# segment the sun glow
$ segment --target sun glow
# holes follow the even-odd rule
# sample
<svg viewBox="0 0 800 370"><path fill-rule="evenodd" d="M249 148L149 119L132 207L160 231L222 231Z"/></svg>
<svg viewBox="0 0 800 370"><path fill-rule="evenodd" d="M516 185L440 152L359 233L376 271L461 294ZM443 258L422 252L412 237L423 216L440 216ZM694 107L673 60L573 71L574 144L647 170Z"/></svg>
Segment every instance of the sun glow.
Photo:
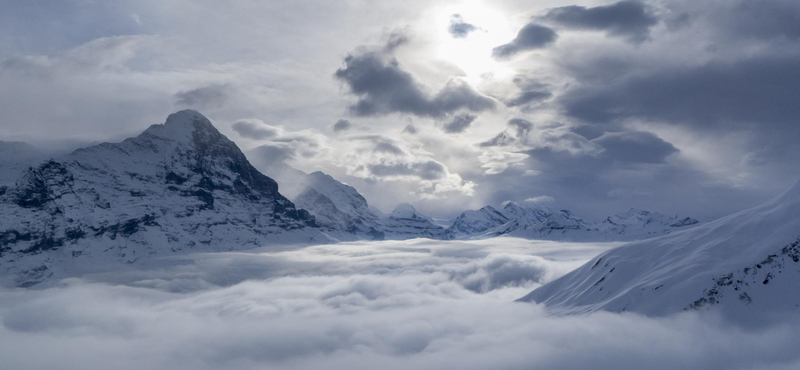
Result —
<svg viewBox="0 0 800 370"><path fill-rule="evenodd" d="M475 85L485 76L489 74L495 77L501 77L511 73L510 68L492 58L492 49L508 42L515 36L514 28L508 21L508 17L496 10L476 2L472 2L454 6L449 6L436 11L437 28L441 30L438 35L437 58L450 62L465 72L467 81ZM454 14L459 14L463 21L478 28L463 38L455 38L448 31Z"/></svg>

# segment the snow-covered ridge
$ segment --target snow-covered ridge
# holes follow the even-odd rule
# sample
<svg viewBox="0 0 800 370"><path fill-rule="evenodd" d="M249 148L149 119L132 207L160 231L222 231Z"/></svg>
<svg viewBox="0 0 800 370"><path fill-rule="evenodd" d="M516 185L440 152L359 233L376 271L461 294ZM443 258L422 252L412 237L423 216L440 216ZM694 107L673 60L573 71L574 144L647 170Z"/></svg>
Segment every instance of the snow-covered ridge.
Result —
<svg viewBox="0 0 800 370"><path fill-rule="evenodd" d="M409 204L400 204L391 214L386 215L368 205L367 200L353 187L338 181L329 175L318 171L309 174L284 166L277 169L272 169L281 183L301 190L290 196L297 206L310 212L315 218L318 225L328 234L341 240L352 240L361 239L376 240L393 239L398 240L424 237L429 238L442 239L445 229L435 224L430 218L420 213Z"/></svg>
<svg viewBox="0 0 800 370"><path fill-rule="evenodd" d="M118 143L106 143L78 150L30 169L11 187L0 189L0 265L4 274L14 278L13 284L26 286L38 283L70 265L90 260L99 260L135 263L144 257L190 250L233 250L280 242L321 242L329 239L317 229L313 217L279 193L277 183L254 168L235 144L217 130L206 117L195 111L187 110L170 115L164 124L153 125L137 137Z"/></svg>
<svg viewBox="0 0 800 370"><path fill-rule="evenodd" d="M476 210L464 211L447 231L447 237L453 239L482 238L506 235L534 239L544 239L586 241L606 241L643 239L663 235L697 225L698 221L689 217L681 218L635 209L619 214L607 217L603 222L597 223L585 220L566 210L555 211L545 206L522 204L507 202L501 211L489 206Z"/></svg>
<svg viewBox="0 0 800 370"><path fill-rule="evenodd" d="M553 311L571 313L587 312L599 310L637 312L649 315L663 315L686 310L715 306L732 319L758 317L768 319L786 312L796 311L800 301L797 291L797 284L800 274L800 182L784 194L764 204L691 229L657 238L631 243L600 255L585 265L557 280L532 292L521 300L545 303Z"/></svg>

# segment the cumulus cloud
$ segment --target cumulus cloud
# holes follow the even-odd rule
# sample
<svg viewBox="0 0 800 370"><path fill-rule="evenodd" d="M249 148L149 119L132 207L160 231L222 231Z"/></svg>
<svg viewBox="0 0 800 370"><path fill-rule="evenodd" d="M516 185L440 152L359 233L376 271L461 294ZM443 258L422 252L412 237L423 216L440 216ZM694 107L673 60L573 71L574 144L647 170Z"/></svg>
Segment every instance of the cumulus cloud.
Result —
<svg viewBox="0 0 800 370"><path fill-rule="evenodd" d="M350 107L350 111L357 116L369 116L402 113L426 117L441 117L461 109L478 112L494 109L495 105L493 100L479 93L467 83L457 77L450 78L442 89L432 95L408 72L401 67L399 61L390 55L373 51L350 54L344 60L345 66L336 71L335 77L346 84L352 94L358 97L358 101Z"/></svg>
<svg viewBox="0 0 800 370"><path fill-rule="evenodd" d="M277 166L282 165L289 161L304 160L308 161L315 160L328 154L332 151L331 144L328 138L317 130L307 129L295 131L289 130L285 127L280 125L269 125L258 119L252 118L239 120L231 126L240 136L250 139L259 141L259 145L247 151L248 158L256 167L267 172L274 171Z"/></svg>
<svg viewBox="0 0 800 370"><path fill-rule="evenodd" d="M543 48L556 41L557 36L556 32L550 28L534 23L529 23L521 29L513 40L506 44L497 47L492 50L492 55L498 59L505 59L513 56L521 52Z"/></svg>
<svg viewBox="0 0 800 370"><path fill-rule="evenodd" d="M605 31L610 35L624 37L631 41L639 43L645 41L648 37L650 28L658 23L658 19L654 16L646 4L640 1L626 0L608 5L595 7L587 7L574 5L550 9L542 18L557 23L563 27L582 30L594 30Z"/></svg>
<svg viewBox="0 0 800 370"><path fill-rule="evenodd" d="M502 173L511 166L520 165L530 157L529 152L538 149L544 149L567 153L571 156L579 157L586 156L595 156L603 152L603 147L573 132L569 127L562 125L553 125L536 129L533 123L525 119L515 118L508 121L507 128L490 139L477 144L483 151L479 158L482 163L482 167L486 169L486 174L495 174Z"/></svg>
<svg viewBox="0 0 800 370"><path fill-rule="evenodd" d="M235 122L232 126L232 129L237 132L240 136L251 139L258 140L273 138L279 135L281 131L279 128L267 125L263 121L255 119L246 119Z"/></svg>
<svg viewBox="0 0 800 370"><path fill-rule="evenodd" d="M339 120L333 124L332 129L335 133L339 133L340 132L349 130L353 126L351 122L345 119L341 119Z"/></svg>
<svg viewBox="0 0 800 370"><path fill-rule="evenodd" d="M400 141L380 135L361 135L347 138L352 144L340 163L346 168L348 175L366 179L390 181L409 181L419 183L419 188L416 195L423 198L435 199L448 192L458 192L465 195L472 195L474 190L474 183L462 179L458 174L450 172L444 164L430 157L429 153L411 147Z"/></svg>
<svg viewBox="0 0 800 370"><path fill-rule="evenodd" d="M541 306L512 301L542 282L547 282L609 247L503 239L501 243L485 241L444 243L432 241L353 243L274 252L197 255L165 262L150 269L126 267L110 273L66 280L57 286L38 290L0 290L0 354L6 367L32 369L72 368L85 370L114 368L121 369L316 369L321 368L384 369L528 369L532 368L593 369L647 368L660 369L758 368L791 369L800 365L800 355L793 349L800 338L797 319L788 319L784 325L751 329L736 327L711 313L685 313L663 318L649 318L633 314L597 313L579 316L550 316ZM44 349L31 356L31 348Z"/></svg>
<svg viewBox="0 0 800 370"><path fill-rule="evenodd" d="M448 30L452 37L457 38L466 38L470 33L475 31L479 29L479 28L469 23L465 22L460 14L452 14L450 24Z"/></svg>
<svg viewBox="0 0 800 370"><path fill-rule="evenodd" d="M447 133L460 133L466 130L478 116L464 113L465 114L461 114L455 115L447 122L442 126L443 130Z"/></svg>
<svg viewBox="0 0 800 370"><path fill-rule="evenodd" d="M176 105L179 105L193 107L218 107L225 103L229 96L229 86L224 84L213 84L190 90L177 92L174 96Z"/></svg>

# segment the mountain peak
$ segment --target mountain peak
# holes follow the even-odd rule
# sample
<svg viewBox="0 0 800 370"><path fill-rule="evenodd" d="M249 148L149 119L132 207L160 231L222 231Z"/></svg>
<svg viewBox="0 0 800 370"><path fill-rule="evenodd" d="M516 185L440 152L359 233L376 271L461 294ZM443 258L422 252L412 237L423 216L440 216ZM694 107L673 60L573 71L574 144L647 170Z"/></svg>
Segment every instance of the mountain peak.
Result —
<svg viewBox="0 0 800 370"><path fill-rule="evenodd" d="M223 136L204 115L194 110L186 109L170 114L164 124L156 124L149 127L142 135L147 136L154 136L163 139L184 142L206 143Z"/></svg>
<svg viewBox="0 0 800 370"><path fill-rule="evenodd" d="M416 210L411 204L407 203L401 203L396 206L396 208L391 212L391 216L397 218L416 218L417 214Z"/></svg>

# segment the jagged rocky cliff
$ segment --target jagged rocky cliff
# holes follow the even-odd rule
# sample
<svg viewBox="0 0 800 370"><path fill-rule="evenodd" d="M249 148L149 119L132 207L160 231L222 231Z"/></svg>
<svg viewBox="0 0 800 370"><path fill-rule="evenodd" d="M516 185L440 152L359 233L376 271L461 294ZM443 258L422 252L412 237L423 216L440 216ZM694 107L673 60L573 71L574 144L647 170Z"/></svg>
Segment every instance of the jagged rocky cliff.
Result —
<svg viewBox="0 0 800 370"><path fill-rule="evenodd" d="M328 238L316 228L313 217L279 193L277 183L254 168L235 144L219 132L206 117L195 111L185 110L169 116L165 123L151 126L139 136L119 143L106 143L79 150L27 170L13 187L0 187L0 265L6 276L12 276L16 285L32 285L57 273L60 268L78 260L97 259L134 263L143 257L182 251L242 249L271 243L322 242Z"/></svg>

